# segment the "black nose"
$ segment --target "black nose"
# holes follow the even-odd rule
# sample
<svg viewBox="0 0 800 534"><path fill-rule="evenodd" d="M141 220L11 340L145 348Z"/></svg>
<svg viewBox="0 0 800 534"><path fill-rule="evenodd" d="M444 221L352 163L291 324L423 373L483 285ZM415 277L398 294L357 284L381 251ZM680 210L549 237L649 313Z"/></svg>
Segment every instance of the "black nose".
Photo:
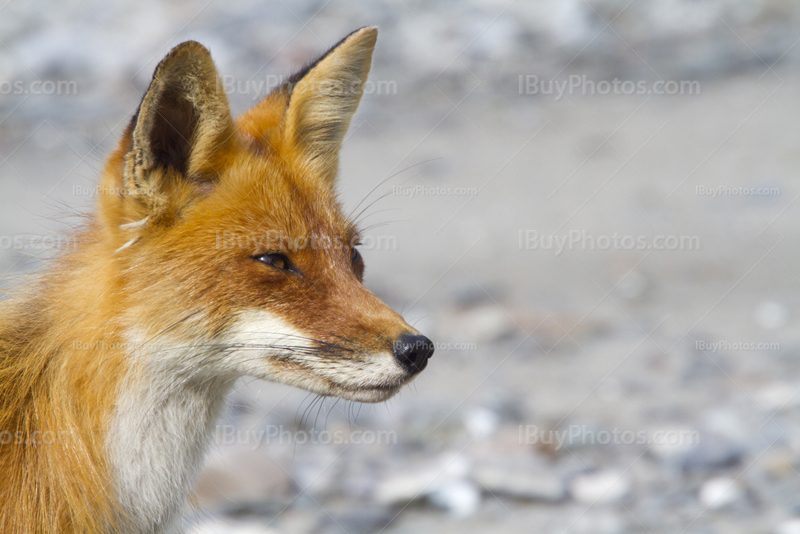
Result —
<svg viewBox="0 0 800 534"><path fill-rule="evenodd" d="M434 345L432 341L423 335L403 335L394 343L394 355L400 365L408 372L414 374L420 372L426 367L428 360L434 352Z"/></svg>

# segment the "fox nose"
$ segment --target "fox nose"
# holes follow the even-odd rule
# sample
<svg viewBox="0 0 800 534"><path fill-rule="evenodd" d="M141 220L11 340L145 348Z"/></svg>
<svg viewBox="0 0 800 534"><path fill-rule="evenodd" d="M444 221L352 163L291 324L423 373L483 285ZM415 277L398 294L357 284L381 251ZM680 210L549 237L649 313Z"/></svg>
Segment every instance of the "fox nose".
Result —
<svg viewBox="0 0 800 534"><path fill-rule="evenodd" d="M403 369L412 374L420 372L426 367L428 360L434 352L434 344L430 339L422 335L403 335L394 343L394 356Z"/></svg>

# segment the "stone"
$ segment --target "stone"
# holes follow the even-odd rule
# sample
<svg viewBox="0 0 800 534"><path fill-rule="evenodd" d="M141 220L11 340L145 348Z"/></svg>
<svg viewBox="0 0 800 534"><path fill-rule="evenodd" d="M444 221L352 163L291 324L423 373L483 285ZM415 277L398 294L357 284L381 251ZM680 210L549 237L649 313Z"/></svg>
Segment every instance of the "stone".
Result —
<svg viewBox="0 0 800 534"><path fill-rule="evenodd" d="M623 473L613 470L607 470L575 476L570 485L570 493L575 500L583 504L608 504L624 498L629 494L631 484L629 478Z"/></svg>
<svg viewBox="0 0 800 534"><path fill-rule="evenodd" d="M558 473L517 462L508 462L504 464L485 465L477 466L473 469L473 475L482 488L489 493L497 495L505 495L519 499L553 502L563 500L567 493L565 481Z"/></svg>
<svg viewBox="0 0 800 534"><path fill-rule="evenodd" d="M212 519L188 526L186 530L186 534L217 534L223 532L227 534L278 534L278 531L271 528L265 523L253 521L242 521L229 518L223 519Z"/></svg>
<svg viewBox="0 0 800 534"><path fill-rule="evenodd" d="M661 429L658 435L662 436L653 442L649 449L649 453L666 467L677 470L686 471L706 470L730 467L739 464L744 454L742 445L717 434L702 433L689 427L674 427Z"/></svg>
<svg viewBox="0 0 800 534"><path fill-rule="evenodd" d="M621 534L626 531L626 522L620 515L610 510L603 510L602 512L596 513L589 513L583 514L574 521L569 531L574 534Z"/></svg>
<svg viewBox="0 0 800 534"><path fill-rule="evenodd" d="M421 471L408 473L401 473L384 479L377 486L374 493L374 500L379 504L387 506L405 505L416 500L425 498L432 489L441 473L436 470Z"/></svg>
<svg viewBox="0 0 800 534"><path fill-rule="evenodd" d="M782 303L775 301L763 301L756 307L755 314L756 323L764 329L772 330L776 330L781 328L787 324L789 316L788 310Z"/></svg>
<svg viewBox="0 0 800 534"><path fill-rule="evenodd" d="M344 510L326 510L320 519L321 525L314 530L320 534L341 534L345 532L349 534L371 534L383 531L390 524L397 514L384 508L378 507L365 507L360 505Z"/></svg>
<svg viewBox="0 0 800 534"><path fill-rule="evenodd" d="M774 534L800 534L800 518L794 518L789 520L780 523L773 531Z"/></svg>
<svg viewBox="0 0 800 534"><path fill-rule="evenodd" d="M762 409L772 415L773 412L784 411L800 406L800 383L777 382L764 387L757 392L755 396L755 400Z"/></svg>
<svg viewBox="0 0 800 534"><path fill-rule="evenodd" d="M727 477L717 477L707 481L701 486L698 497L701 503L705 506L711 509L721 509L731 505L741 500L744 495L742 488L734 479Z"/></svg>
<svg viewBox="0 0 800 534"><path fill-rule="evenodd" d="M455 517L465 517L473 514L479 507L481 500L481 492L477 485L471 481L463 479L451 479L437 485L430 493L428 497L431 503L438 507L446 510Z"/></svg>
<svg viewBox="0 0 800 534"><path fill-rule="evenodd" d="M484 304L455 312L439 327L443 337L453 340L460 343L465 342L486 343L497 340L513 332L518 329L513 320L510 312L495 304Z"/></svg>
<svg viewBox="0 0 800 534"><path fill-rule="evenodd" d="M410 472L395 474L386 478L375 487L374 498L377 504L385 506L402 506L418 500L427 500L433 505L446 510L456 517L462 517L472 514L481 502L481 493L476 483L469 478L469 464L463 457L450 455L439 457L433 465Z"/></svg>
<svg viewBox="0 0 800 534"><path fill-rule="evenodd" d="M263 450L236 447L228 449L222 448L218 453L210 455L199 477L195 488L199 504L204 507L226 507L233 503L243 505L271 500L284 500L291 497L295 492L294 482L282 465Z"/></svg>
<svg viewBox="0 0 800 534"><path fill-rule="evenodd" d="M499 416L492 410L480 407L467 412L464 418L464 425L472 437L476 438L489 436L495 433L498 427L500 420Z"/></svg>

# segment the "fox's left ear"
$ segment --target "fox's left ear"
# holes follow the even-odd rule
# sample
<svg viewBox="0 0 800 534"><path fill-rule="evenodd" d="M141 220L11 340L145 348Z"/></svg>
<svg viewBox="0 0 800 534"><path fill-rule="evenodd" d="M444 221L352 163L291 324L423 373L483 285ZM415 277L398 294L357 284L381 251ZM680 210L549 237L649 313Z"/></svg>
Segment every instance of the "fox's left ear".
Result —
<svg viewBox="0 0 800 534"><path fill-rule="evenodd" d="M358 106L369 71L378 31L376 27L365 27L351 33L315 62L288 79L291 92L283 123L283 142L290 152L300 157L303 164L330 183L334 181L338 171L339 150L352 118Z"/></svg>

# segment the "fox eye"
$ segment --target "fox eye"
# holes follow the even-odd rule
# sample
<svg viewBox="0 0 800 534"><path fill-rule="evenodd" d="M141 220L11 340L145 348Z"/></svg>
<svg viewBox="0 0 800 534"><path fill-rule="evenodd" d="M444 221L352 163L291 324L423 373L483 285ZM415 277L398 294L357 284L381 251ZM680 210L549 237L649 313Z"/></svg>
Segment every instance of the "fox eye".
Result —
<svg viewBox="0 0 800 534"><path fill-rule="evenodd" d="M254 256L253 259L282 271L286 271L297 272L297 270L290 261L287 256L281 253L269 253Z"/></svg>
<svg viewBox="0 0 800 534"><path fill-rule="evenodd" d="M359 281L363 281L364 271L364 262L362 257L359 251L354 247L351 254L351 264L354 272Z"/></svg>

